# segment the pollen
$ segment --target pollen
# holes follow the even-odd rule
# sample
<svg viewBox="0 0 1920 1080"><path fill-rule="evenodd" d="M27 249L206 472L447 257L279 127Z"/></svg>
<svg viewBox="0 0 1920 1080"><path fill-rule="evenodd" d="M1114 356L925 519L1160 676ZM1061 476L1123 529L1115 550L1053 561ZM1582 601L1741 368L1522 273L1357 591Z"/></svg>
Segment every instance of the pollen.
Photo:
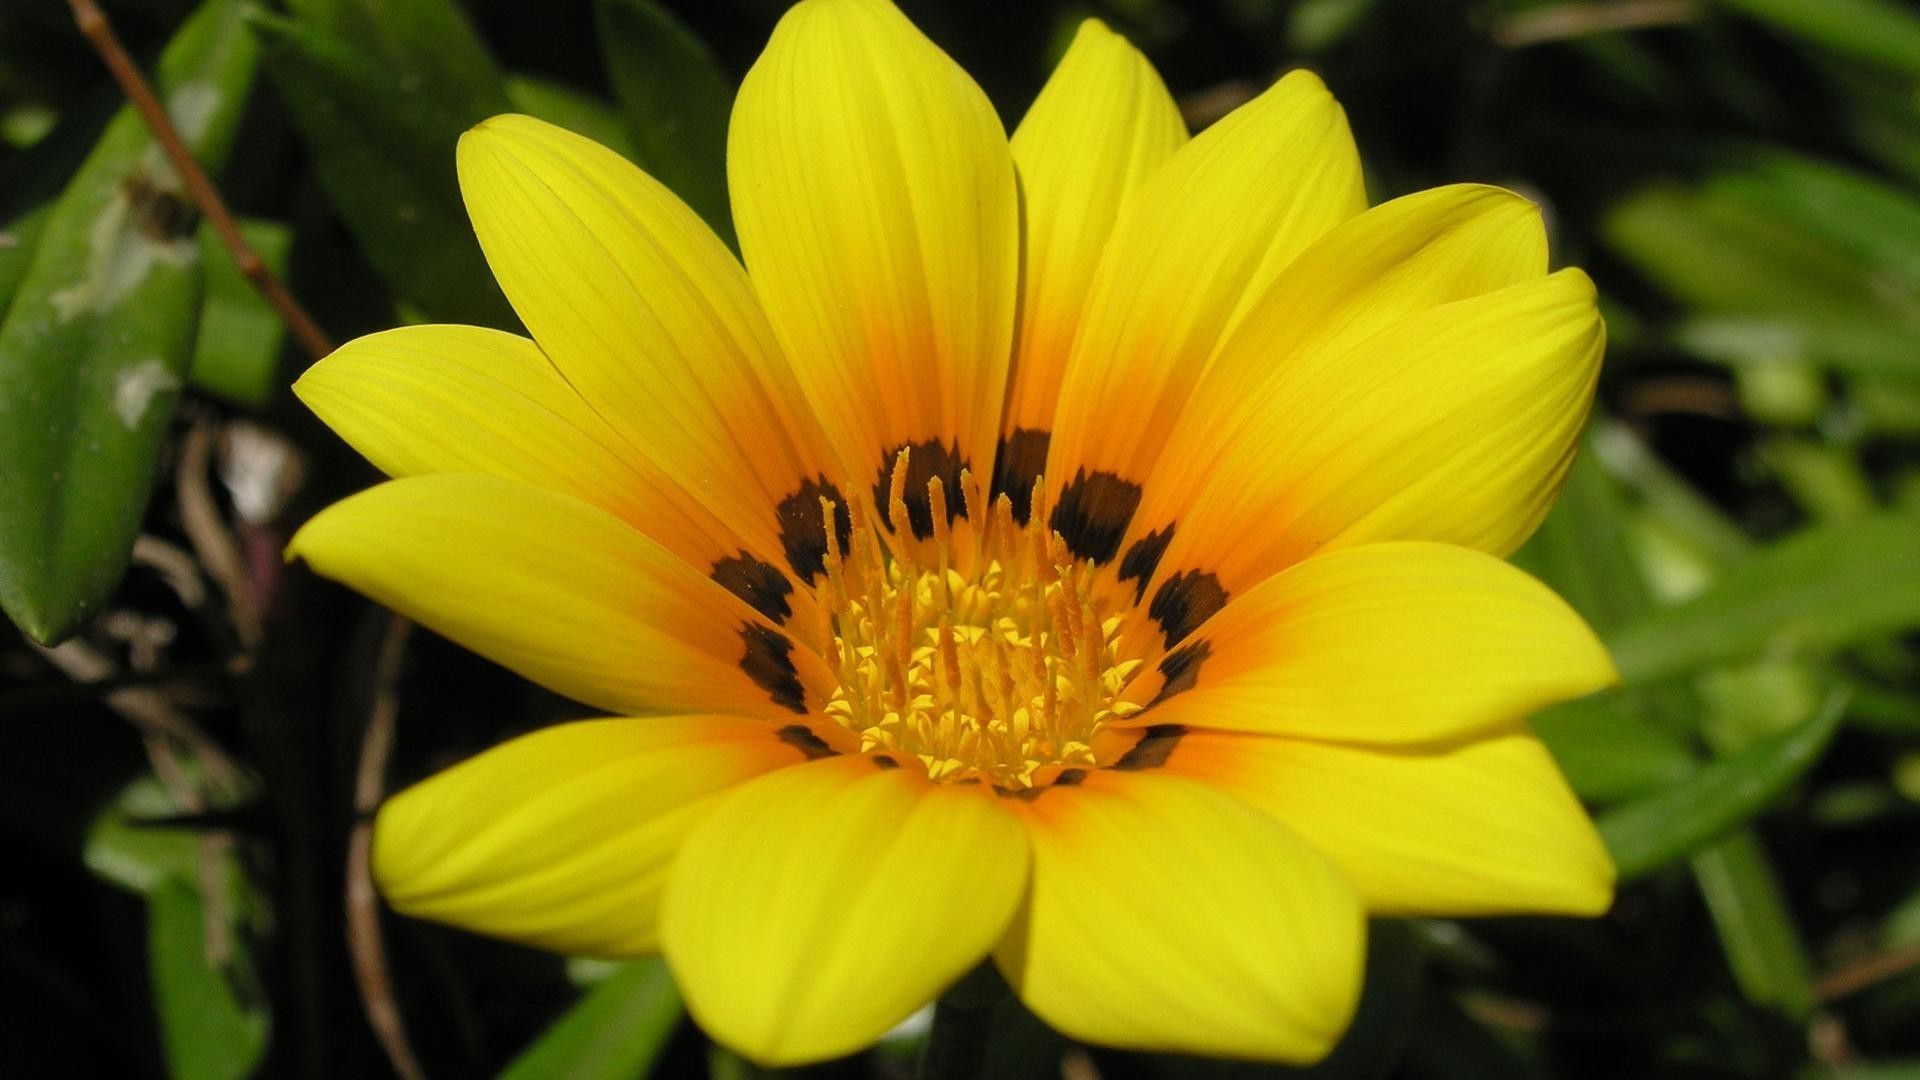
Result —
<svg viewBox="0 0 1920 1080"><path fill-rule="evenodd" d="M1066 769L1095 766L1095 737L1108 722L1139 710L1118 698L1142 662L1121 659L1124 618L1103 610L1092 564L1073 556L1059 534L1045 526L1044 480L1035 480L1029 525L1017 524L1008 495L992 500L968 469L958 475L964 515L950 517L950 493L937 475L926 482L933 536L918 540L907 522L908 449L895 459L885 507L871 507L856 496L848 508L852 527L844 553L830 541L819 598L838 686L825 708L829 717L858 736L861 751L919 761L935 781L987 783L1014 793L1049 784ZM833 522L838 506L822 498L822 521Z"/></svg>

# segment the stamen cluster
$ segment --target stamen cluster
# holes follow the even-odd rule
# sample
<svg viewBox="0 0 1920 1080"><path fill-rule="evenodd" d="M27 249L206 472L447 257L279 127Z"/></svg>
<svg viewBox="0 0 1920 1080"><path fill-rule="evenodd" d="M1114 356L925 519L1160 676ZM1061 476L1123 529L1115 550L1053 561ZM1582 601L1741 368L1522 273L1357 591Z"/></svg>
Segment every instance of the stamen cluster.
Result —
<svg viewBox="0 0 1920 1080"><path fill-rule="evenodd" d="M1020 525L1006 494L991 502L968 470L958 474L966 515L949 521L946 487L938 475L927 481L933 535L917 539L909 526L906 502L909 451L900 452L892 472L886 519L892 528L882 531L858 497L848 509L851 529L845 556L829 541L826 579L819 594L839 684L825 712L860 738L861 750L914 758L938 781L984 781L1014 792L1049 783L1064 769L1094 765L1094 738L1106 721L1138 710L1117 697L1140 667L1140 660L1120 660L1121 617L1104 615L1094 591L1094 566L1071 556L1060 536L1044 526L1043 482L1035 482L1028 524ZM824 499L822 521L834 522L837 507Z"/></svg>

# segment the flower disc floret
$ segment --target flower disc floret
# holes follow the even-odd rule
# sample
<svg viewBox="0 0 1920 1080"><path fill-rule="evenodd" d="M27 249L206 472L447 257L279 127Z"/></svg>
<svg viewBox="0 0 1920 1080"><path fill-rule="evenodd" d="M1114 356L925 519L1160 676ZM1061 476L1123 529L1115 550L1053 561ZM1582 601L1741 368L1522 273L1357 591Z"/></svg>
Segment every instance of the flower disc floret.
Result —
<svg viewBox="0 0 1920 1080"><path fill-rule="evenodd" d="M1095 737L1109 721L1135 714L1140 707L1119 699L1142 662L1122 659L1122 616L1105 612L1094 590L1095 566L1073 555L1039 512L1017 523L1009 495L999 495L985 520L974 513L988 502L971 472L961 472L967 523L984 520L984 528L964 528L958 548L944 485L937 475L926 483L933 524L931 540L917 543L905 520L910 451L901 451L892 474L887 520L895 527L889 535L871 527L871 514L856 499L846 555L828 545L827 583L822 595L832 662L840 684L824 710L884 764L917 761L935 781L984 782L1014 793L1052 782L1068 769L1096 766ZM836 521L837 508L829 502L822 507L822 521ZM1034 499L1043 498L1044 480L1035 483Z"/></svg>

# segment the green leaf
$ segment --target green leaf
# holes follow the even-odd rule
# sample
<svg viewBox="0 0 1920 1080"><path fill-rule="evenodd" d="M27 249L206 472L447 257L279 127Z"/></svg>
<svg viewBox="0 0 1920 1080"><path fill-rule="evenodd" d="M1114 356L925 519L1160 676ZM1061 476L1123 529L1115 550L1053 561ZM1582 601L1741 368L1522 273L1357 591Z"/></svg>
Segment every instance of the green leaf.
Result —
<svg viewBox="0 0 1920 1080"><path fill-rule="evenodd" d="M1644 717L1644 707L1630 692L1615 692L1562 703L1532 717L1532 727L1548 747L1576 793L1588 802L1613 802L1679 783L1697 771L1697 759L1684 741Z"/></svg>
<svg viewBox="0 0 1920 1080"><path fill-rule="evenodd" d="M85 841L82 860L95 875L131 892L150 895L169 879L195 880L200 860L199 834L185 827L157 827L144 822L176 816L183 810L153 776L143 776L128 784L115 801L95 819Z"/></svg>
<svg viewBox="0 0 1920 1080"><path fill-rule="evenodd" d="M694 209L732 247L735 243L726 185L726 133L735 88L707 47L684 23L654 0L596 0L595 8L601 44L615 97L626 119L636 153L634 160Z"/></svg>
<svg viewBox="0 0 1920 1080"><path fill-rule="evenodd" d="M1646 191L1618 205L1603 222L1607 241L1642 272L1694 309L1694 323L1684 324L1681 341L1711 359L1753 360L1810 358L1855 371L1920 378L1920 328L1912 286L1892 287L1896 281L1840 244L1810 232L1767 207L1759 206L1742 190L1708 186L1696 192L1664 187Z"/></svg>
<svg viewBox="0 0 1920 1080"><path fill-rule="evenodd" d="M453 134L485 118L508 110L501 72L476 30L455 0L289 0L288 9L311 28L342 41L372 60L384 73L395 107Z"/></svg>
<svg viewBox="0 0 1920 1080"><path fill-rule="evenodd" d="M428 77L437 66L419 53L433 46L408 32L374 46L319 28L254 10L247 17L265 49L268 71L313 158L318 181L365 256L402 302L435 320L514 328L519 325L492 277L465 216L456 178L455 147L459 135L474 124L511 108L494 72L475 72L472 58L447 68L445 81ZM415 11L411 2L378 11Z"/></svg>
<svg viewBox="0 0 1920 1080"><path fill-rule="evenodd" d="M1558 501L1529 542L1514 557L1514 562L1551 586L1593 625L1602 630L1624 624L1648 610L1652 603L1646 585L1632 560L1624 528L1625 505L1614 481L1606 473L1591 446L1577 457Z"/></svg>
<svg viewBox="0 0 1920 1080"><path fill-rule="evenodd" d="M252 1075L266 1049L270 1018L254 982L242 939L233 939L223 964L210 963L206 929L206 913L199 892L179 877L167 877L149 893L149 960L153 991L170 1076L177 1080L235 1080Z"/></svg>
<svg viewBox="0 0 1920 1080"><path fill-rule="evenodd" d="M103 603L123 571L151 489L159 449L189 360L202 292L200 254L179 180L130 108L114 119L49 214L0 332L0 606L30 637L49 643L67 635ZM208 0L181 30L161 58L157 86L188 144L211 170L227 157L255 66L255 49L240 25L240 0Z"/></svg>
<svg viewBox="0 0 1920 1080"><path fill-rule="evenodd" d="M1708 184L1708 190L1770 213L1832 243L1879 270L1897 275L1920 288L1920 197L1859 171L1793 153L1771 150L1759 155L1747 169L1720 175Z"/></svg>
<svg viewBox="0 0 1920 1080"><path fill-rule="evenodd" d="M1741 830L1694 854L1691 866L1736 982L1749 1002L1776 1007L1793 1016L1804 1016L1814 1005L1814 992L1804 945L1761 846L1751 830Z"/></svg>
<svg viewBox="0 0 1920 1080"><path fill-rule="evenodd" d="M1338 44L1363 22L1377 5L1378 0L1302 0L1288 13L1287 40L1290 50L1301 53L1312 53L1324 51Z"/></svg>
<svg viewBox="0 0 1920 1080"><path fill-rule="evenodd" d="M628 1080L645 1075L677 1025L682 1011L678 993L663 960L653 959L626 964L594 987L504 1070L501 1080L531 1080L565 1076L571 1080Z"/></svg>
<svg viewBox="0 0 1920 1080"><path fill-rule="evenodd" d="M1596 822L1623 879L1630 880L1692 853L1759 812L1805 772L1820 755L1837 726L1843 709L1844 695L1834 695L1820 714L1798 727L1702 766L1690 779L1604 813Z"/></svg>
<svg viewBox="0 0 1920 1080"><path fill-rule="evenodd" d="M1903 72L1920 76L1920 16L1894 0L1719 0L1724 5L1773 24L1803 38L1845 54Z"/></svg>
<svg viewBox="0 0 1920 1080"><path fill-rule="evenodd" d="M1736 566L1695 598L1648 614L1604 636L1626 683L1644 683L1757 656L1781 659L1829 650L1920 624L1920 513L1906 508L1809 529L1765 549Z"/></svg>
<svg viewBox="0 0 1920 1080"><path fill-rule="evenodd" d="M0 318L5 314L27 270L50 209L94 146L120 100L116 91L112 99L75 108L55 129L23 154L0 167Z"/></svg>
<svg viewBox="0 0 1920 1080"><path fill-rule="evenodd" d="M205 296L188 377L194 387L238 404L256 407L265 404L280 384L278 359L285 325L238 268L210 229L202 228L198 239L206 269ZM244 238L273 274L284 275L293 234L284 223L260 220L244 220L238 223Z"/></svg>
<svg viewBox="0 0 1920 1080"><path fill-rule="evenodd" d="M588 137L632 160L635 153L623 116L609 104L595 97L553 81L522 75L511 75L506 78L505 91L514 109Z"/></svg>

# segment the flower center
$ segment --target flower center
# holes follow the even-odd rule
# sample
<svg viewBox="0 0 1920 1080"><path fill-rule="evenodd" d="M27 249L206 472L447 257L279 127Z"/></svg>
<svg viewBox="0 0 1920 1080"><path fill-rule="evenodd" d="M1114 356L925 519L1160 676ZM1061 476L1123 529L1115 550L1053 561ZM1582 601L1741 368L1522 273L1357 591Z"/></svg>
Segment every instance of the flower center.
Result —
<svg viewBox="0 0 1920 1080"><path fill-rule="evenodd" d="M1121 616L1107 614L1093 592L1094 566L1071 556L1061 538L1047 528L1038 481L1028 525L1019 525L1004 493L984 516L985 493L967 470L958 477L967 514L949 523L947 494L939 476L927 481L933 536L916 540L907 517L908 451L901 452L893 469L886 516L891 533L873 527L859 499L852 500L847 554L828 542L827 579L818 591L839 684L825 710L832 719L859 736L862 751L917 759L936 781L984 781L1016 792L1051 782L1065 768L1095 766L1094 737L1108 720L1137 712L1139 707L1117 699L1142 662L1120 659ZM836 507L824 499L822 521L834 522Z"/></svg>

